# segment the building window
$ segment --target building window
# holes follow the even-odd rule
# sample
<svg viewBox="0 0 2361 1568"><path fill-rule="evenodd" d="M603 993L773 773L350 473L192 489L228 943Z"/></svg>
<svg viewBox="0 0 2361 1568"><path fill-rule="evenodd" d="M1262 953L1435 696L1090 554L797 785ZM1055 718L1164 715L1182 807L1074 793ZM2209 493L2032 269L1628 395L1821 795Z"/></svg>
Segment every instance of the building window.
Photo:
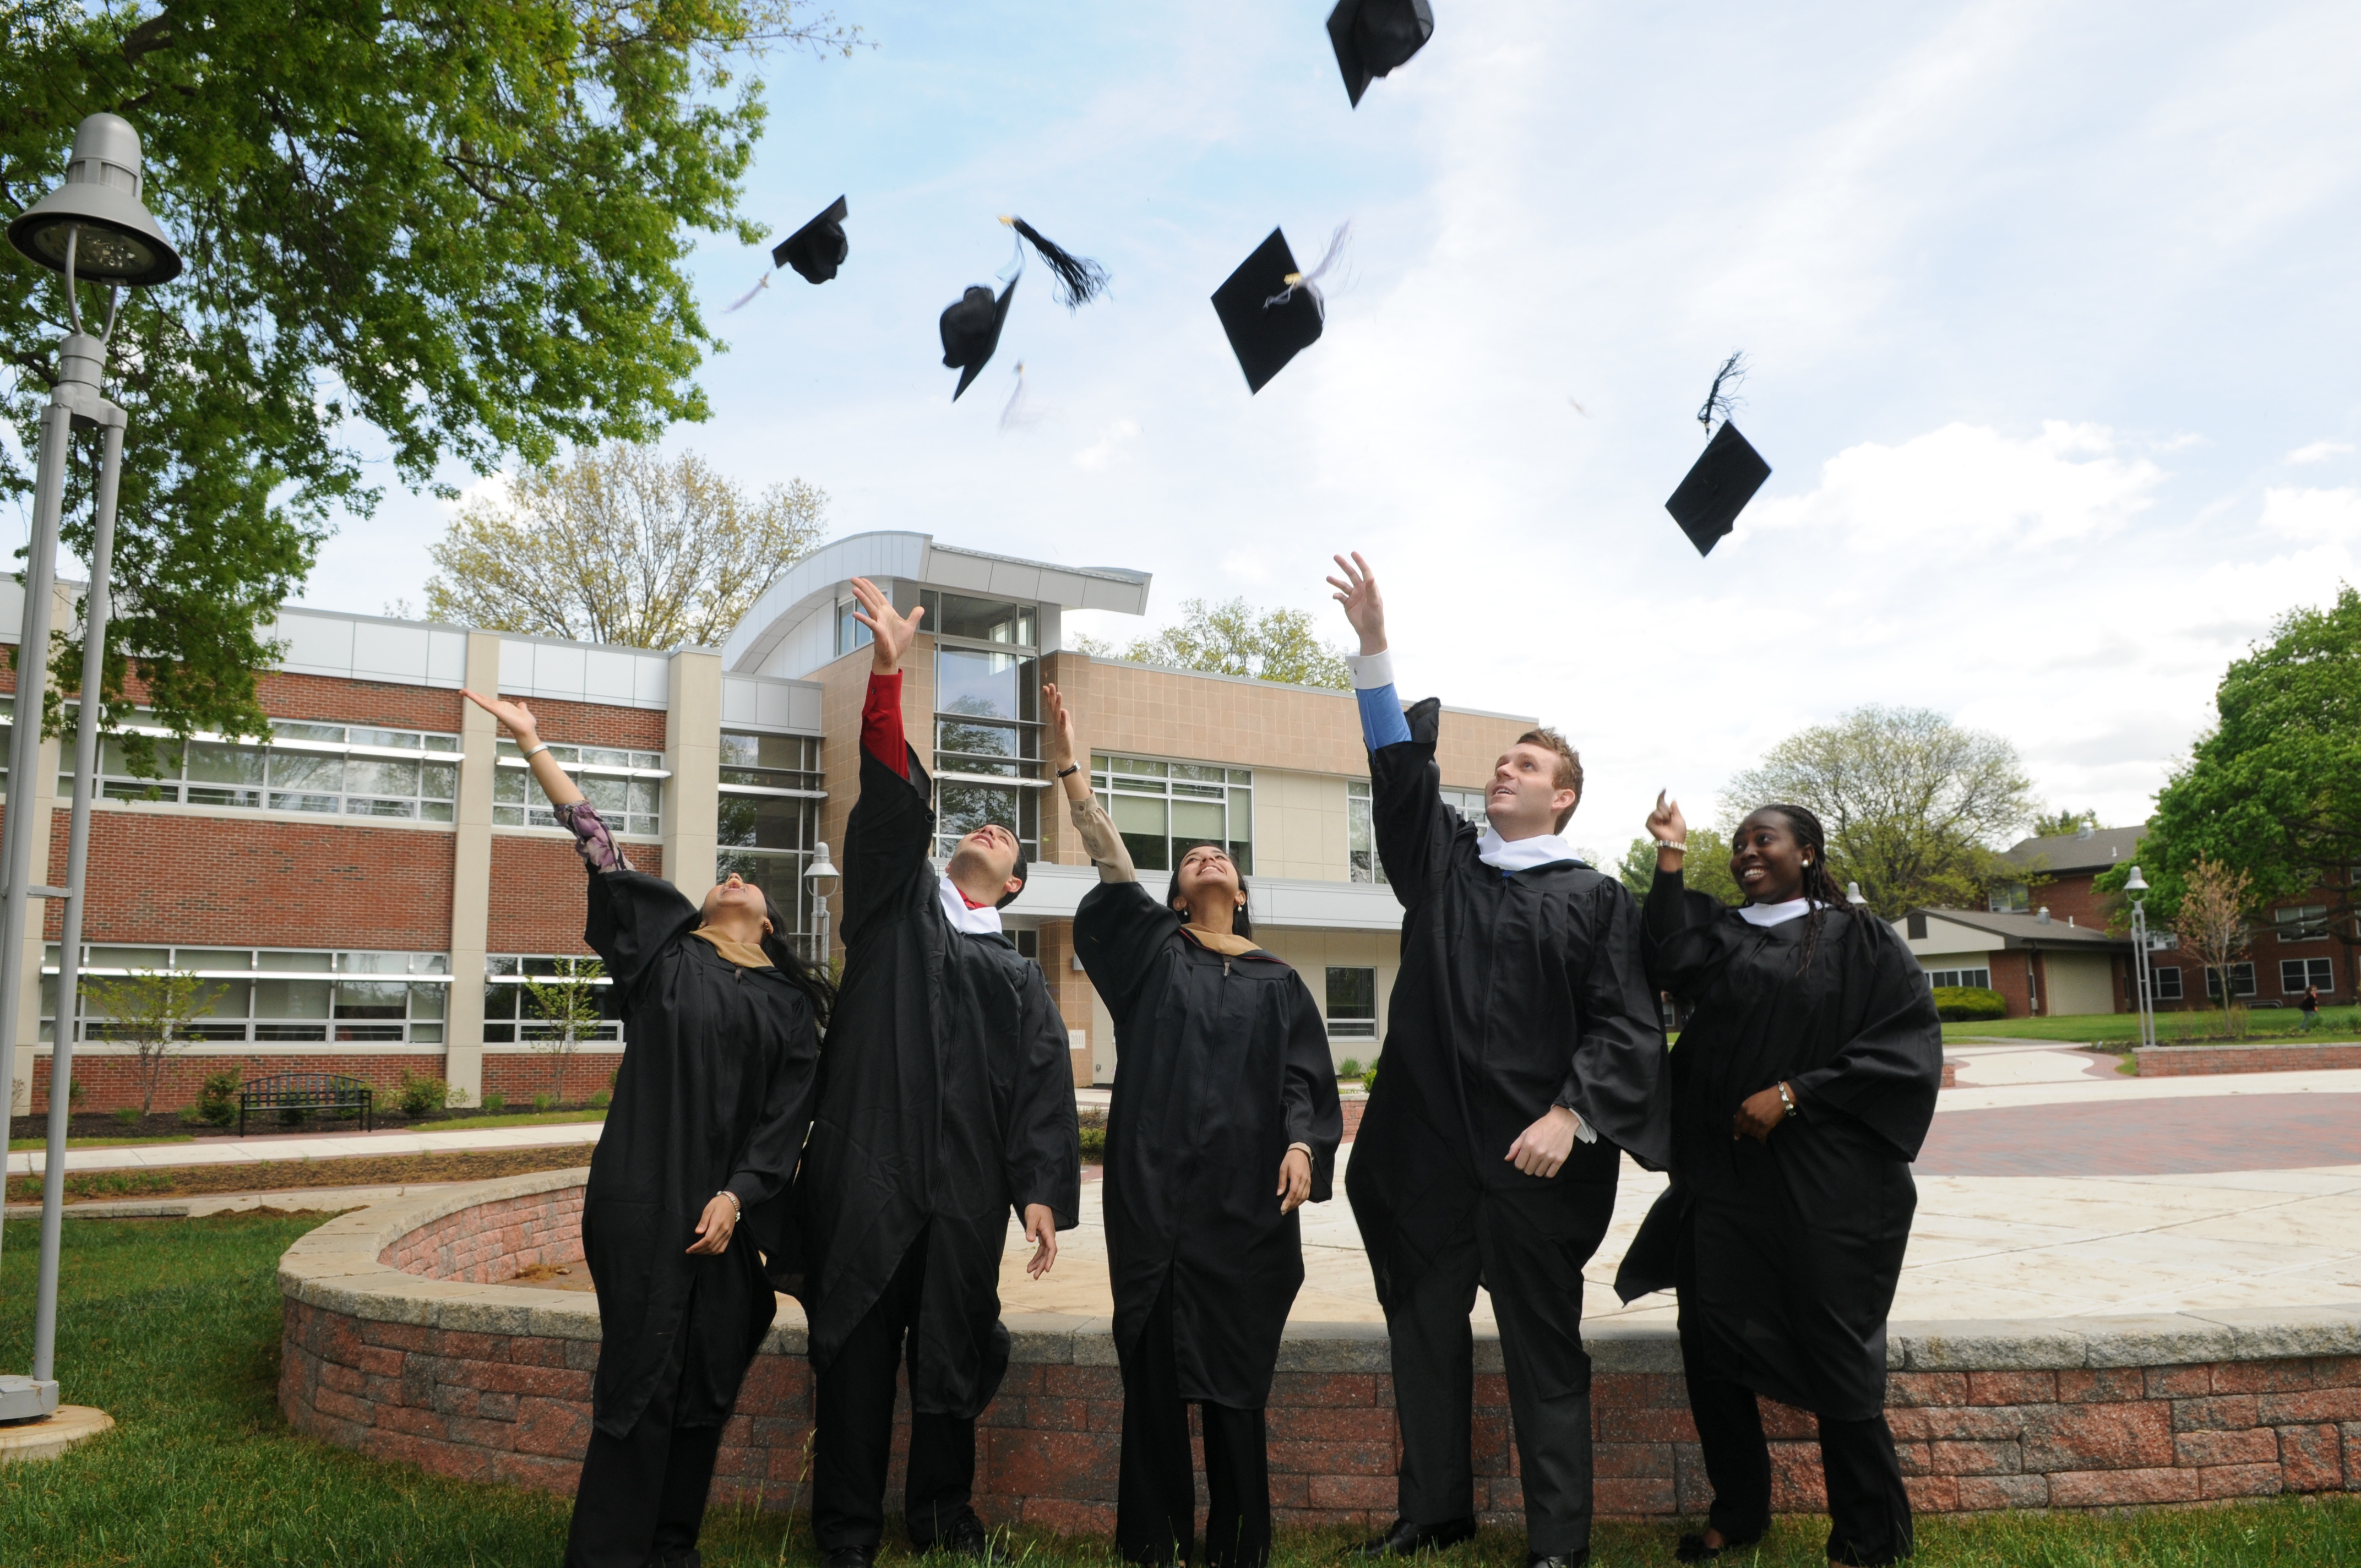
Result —
<svg viewBox="0 0 2361 1568"><path fill-rule="evenodd" d="M1956 987L1989 989L1991 984L1989 968L1962 969L1927 971L1928 984L1933 988Z"/></svg>
<svg viewBox="0 0 2361 1568"><path fill-rule="evenodd" d="M596 959L557 955L491 955L487 958L483 1038L485 1045L533 1045L562 1038L562 1023L551 1020L533 989L537 983L547 996L552 982L571 982L593 992L602 1005L611 983ZM603 1016L592 1029L576 1034L578 1042L617 1042L622 1038L620 1023Z"/></svg>
<svg viewBox="0 0 2361 1568"><path fill-rule="evenodd" d="M2315 987L2323 993L2334 992L2333 960L2325 957L2304 959L2284 959L2279 964L2282 994L2299 995L2309 987Z"/></svg>
<svg viewBox="0 0 2361 1568"><path fill-rule="evenodd" d="M183 742L155 728L135 724L124 728L151 741L159 776L147 779L134 772L125 741L116 736L101 738L97 785L100 798L441 822L455 820L460 740L456 734L275 719L268 745L201 738ZM57 790L61 798L71 792L71 771L60 773ZM70 764L72 747L61 749Z"/></svg>
<svg viewBox="0 0 2361 1568"><path fill-rule="evenodd" d="M835 649L839 657L871 644L873 637L868 626L857 619L855 613L860 608L857 600L848 598L839 603L837 609Z"/></svg>
<svg viewBox="0 0 2361 1568"><path fill-rule="evenodd" d="M1444 805L1455 812L1460 817L1481 832L1488 826L1485 792L1481 790L1443 788L1440 793Z"/></svg>
<svg viewBox="0 0 2361 1568"><path fill-rule="evenodd" d="M961 839L992 822L1015 833L1029 856L1038 856L1040 789L1038 702L1039 669L1033 649L1038 618L1034 606L925 590L918 596L928 615L923 624L936 634L935 776L939 856L950 856Z"/></svg>
<svg viewBox="0 0 2361 1568"><path fill-rule="evenodd" d="M2183 998L2181 970L2176 966L2151 966L2149 972L2153 989L2153 1000L2159 1002L2178 1002Z"/></svg>
<svg viewBox="0 0 2361 1568"><path fill-rule="evenodd" d="M2328 912L2325 905L2284 906L2273 912L2278 940L2283 943L2325 940L2329 935Z"/></svg>
<svg viewBox="0 0 2361 1568"><path fill-rule="evenodd" d="M1987 898L1988 910L1993 912L2022 913L2029 908L2030 895L2028 886L2021 882L1995 884L1988 890Z"/></svg>
<svg viewBox="0 0 2361 1568"><path fill-rule="evenodd" d="M825 796L819 737L726 730L722 732L716 877L735 873L764 892L785 922L783 934L805 959L818 960L815 904L806 874L817 838L819 806Z"/></svg>
<svg viewBox="0 0 2361 1568"><path fill-rule="evenodd" d="M1348 880L1354 883L1385 884L1388 880L1377 850L1374 831L1371 784L1364 780L1348 780L1347 784Z"/></svg>
<svg viewBox="0 0 2361 1568"><path fill-rule="evenodd" d="M741 786L751 790L824 793L819 736L772 734L724 729L720 736L720 783L724 788Z"/></svg>
<svg viewBox="0 0 2361 1568"><path fill-rule="evenodd" d="M1331 967L1326 970L1326 1014L1329 1036L1337 1039L1375 1039L1377 1036L1377 992L1376 970L1369 967Z"/></svg>
<svg viewBox="0 0 2361 1568"><path fill-rule="evenodd" d="M661 753L627 749L551 744L546 752L569 776L610 828L619 833L655 837L661 832L662 782L669 777ZM498 742L498 770L495 776L493 817L494 826L555 828L557 824L548 802L514 740L503 739Z"/></svg>
<svg viewBox="0 0 2361 1568"><path fill-rule="evenodd" d="M294 1043L357 1042L442 1044L448 990L448 958L441 953L261 949L181 947L87 946L77 988L77 1039L104 1040L112 1037L103 999L106 981L139 971L175 970L196 974L202 984L206 1011L183 1037L209 1043ZM55 1040L59 948L49 947L44 963L41 1039Z"/></svg>
<svg viewBox="0 0 2361 1568"><path fill-rule="evenodd" d="M2238 997L2257 995L2256 970L2253 962L2242 962L2230 965L2233 992ZM2221 997L2221 979L2219 970L2208 965L2204 970L2206 990L2209 1000L2219 1001Z"/></svg>
<svg viewBox="0 0 2361 1568"><path fill-rule="evenodd" d="M1104 801L1138 870L1171 871L1190 848L1205 843L1223 845L1243 876L1253 874L1251 771L1211 765L1093 755L1093 785Z"/></svg>

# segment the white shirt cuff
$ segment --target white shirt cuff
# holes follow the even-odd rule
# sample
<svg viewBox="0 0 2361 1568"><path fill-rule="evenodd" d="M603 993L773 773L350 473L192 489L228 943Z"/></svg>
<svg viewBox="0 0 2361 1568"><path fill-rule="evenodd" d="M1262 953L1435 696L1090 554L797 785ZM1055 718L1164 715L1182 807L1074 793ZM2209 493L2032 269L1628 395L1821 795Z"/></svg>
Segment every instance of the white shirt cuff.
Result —
<svg viewBox="0 0 2361 1568"><path fill-rule="evenodd" d="M1581 1142L1587 1145L1595 1145L1598 1141L1598 1133L1576 1113L1570 1112L1576 1118L1576 1136Z"/></svg>
<svg viewBox="0 0 2361 1568"><path fill-rule="evenodd" d="M1348 653L1344 656L1356 690L1373 690L1395 684L1389 650L1366 655Z"/></svg>

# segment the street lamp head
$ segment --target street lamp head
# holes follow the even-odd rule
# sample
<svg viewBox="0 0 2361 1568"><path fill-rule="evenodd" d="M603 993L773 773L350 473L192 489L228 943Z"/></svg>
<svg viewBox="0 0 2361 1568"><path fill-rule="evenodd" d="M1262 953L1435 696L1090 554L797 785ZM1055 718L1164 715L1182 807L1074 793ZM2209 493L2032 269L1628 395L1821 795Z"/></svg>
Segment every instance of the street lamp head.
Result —
<svg viewBox="0 0 2361 1568"><path fill-rule="evenodd" d="M814 892L822 896L830 893L840 873L830 859L829 846L823 841L816 842L813 861L805 872L806 880L812 884Z"/></svg>
<svg viewBox="0 0 2361 1568"><path fill-rule="evenodd" d="M1857 880L1847 883L1847 896L1849 904L1855 906L1866 906L1868 902L1861 890Z"/></svg>
<svg viewBox="0 0 2361 1568"><path fill-rule="evenodd" d="M142 159L137 134L126 120L102 112L86 116L78 127L64 182L7 225L8 241L29 259L48 269L102 284L142 287L169 281L182 270L181 258L140 201Z"/></svg>
<svg viewBox="0 0 2361 1568"><path fill-rule="evenodd" d="M2130 869L2129 875L2125 884L2125 891L2132 893L2145 893L2150 886L2144 877L2139 865L2134 864Z"/></svg>

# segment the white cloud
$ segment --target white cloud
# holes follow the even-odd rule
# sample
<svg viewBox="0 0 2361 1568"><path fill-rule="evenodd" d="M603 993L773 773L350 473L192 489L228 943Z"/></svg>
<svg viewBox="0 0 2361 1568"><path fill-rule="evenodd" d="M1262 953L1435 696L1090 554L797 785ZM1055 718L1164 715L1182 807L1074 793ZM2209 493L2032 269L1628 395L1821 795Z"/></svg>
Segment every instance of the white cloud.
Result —
<svg viewBox="0 0 2361 1568"><path fill-rule="evenodd" d="M1098 441L1071 454L1071 461L1075 467L1093 472L1104 472L1127 458L1130 445L1140 434L1140 426L1132 419L1120 419L1109 425Z"/></svg>
<svg viewBox="0 0 2361 1568"><path fill-rule="evenodd" d="M2263 531L2283 538L2315 543L2361 543L2361 492L2348 487L2331 489L2275 488L2266 489L2259 524Z"/></svg>
<svg viewBox="0 0 2361 1568"><path fill-rule="evenodd" d="M2286 461L2295 464L2311 464L2320 462L2334 456L2352 453L2356 449L2351 444L2329 440L2320 440L2295 449L2286 454Z"/></svg>

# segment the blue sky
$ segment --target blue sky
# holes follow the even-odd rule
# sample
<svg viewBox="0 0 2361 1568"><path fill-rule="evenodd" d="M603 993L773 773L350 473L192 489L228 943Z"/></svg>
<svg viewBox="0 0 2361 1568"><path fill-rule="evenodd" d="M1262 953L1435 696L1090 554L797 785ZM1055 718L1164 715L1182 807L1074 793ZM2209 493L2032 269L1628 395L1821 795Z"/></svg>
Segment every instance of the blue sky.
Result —
<svg viewBox="0 0 2361 1568"><path fill-rule="evenodd" d="M782 235L842 192L851 205L845 271L818 290L787 274L724 326L732 348L704 371L716 417L673 435L752 488L798 475L829 492L832 532L912 527L982 549L1156 573L1150 624L1197 595L1313 607L1347 635L1319 582L1328 551L1362 548L1388 591L1405 687L1561 724L1584 750L1592 786L1570 837L1616 850L1665 784L1703 817L1723 781L1785 733L1867 702L1927 705L2015 741L2046 800L2132 821L2207 718L2220 669L2287 606L2331 598L2361 548L2361 411L2346 366L2356 323L2361 10L2323 5L1532 5L1440 0L1431 45L1350 109L1322 27L1328 0L1175 5L847 3L876 47L849 60L774 56L750 206ZM1205 297L1275 224L1305 254L1347 218L1355 236L1322 342L1249 398ZM1008 212L1109 267L1112 296L1069 317L1028 269L994 363L956 406L935 333L941 307L1009 264ZM1742 346L1754 367L1738 421L1775 472L1735 533L1700 562L1661 510L1702 440L1692 415L1721 356ZM419 595L444 509L401 497L329 545L305 598L360 611ZM716 313L768 265L734 241L699 253L700 287ZM996 418L1021 358L1038 422L1003 433Z"/></svg>

